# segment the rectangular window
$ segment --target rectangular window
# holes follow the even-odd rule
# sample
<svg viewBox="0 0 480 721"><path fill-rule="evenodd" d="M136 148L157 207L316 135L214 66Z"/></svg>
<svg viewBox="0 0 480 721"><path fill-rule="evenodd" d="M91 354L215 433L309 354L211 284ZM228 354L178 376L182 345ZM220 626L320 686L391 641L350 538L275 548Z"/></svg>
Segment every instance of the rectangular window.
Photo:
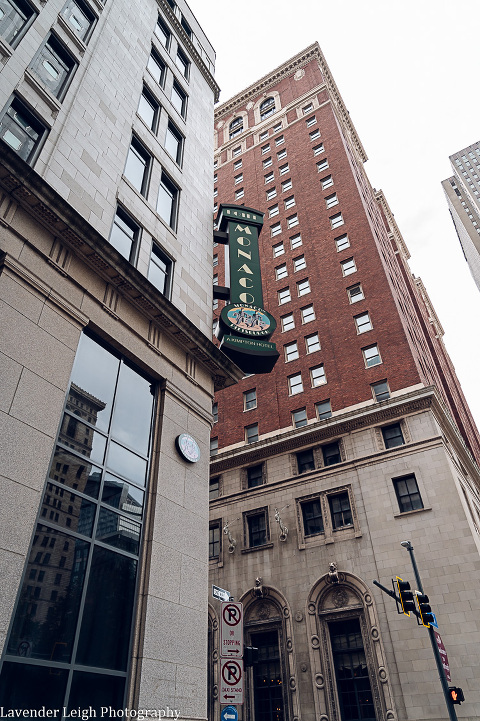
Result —
<svg viewBox="0 0 480 721"><path fill-rule="evenodd" d="M382 363L377 344L361 349L364 357L365 366L368 368Z"/></svg>
<svg viewBox="0 0 480 721"><path fill-rule="evenodd" d="M342 273L344 277L345 277L356 272L357 270L354 258L352 257L341 262Z"/></svg>
<svg viewBox="0 0 480 721"><path fill-rule="evenodd" d="M181 25L185 32L189 38L192 38L192 31L185 18L182 15L181 21Z"/></svg>
<svg viewBox="0 0 480 721"><path fill-rule="evenodd" d="M274 180L274 172L271 172L264 176L265 182L266 185Z"/></svg>
<svg viewBox="0 0 480 721"><path fill-rule="evenodd" d="M116 213L110 236L109 241L116 249L116 250L128 260L132 259L134 255L135 247L138 241L140 234L140 228L122 208L118 207Z"/></svg>
<svg viewBox="0 0 480 721"><path fill-rule="evenodd" d="M219 524L215 524L210 526L209 531L209 559L211 560L219 558L220 554L220 543L221 537Z"/></svg>
<svg viewBox="0 0 480 721"><path fill-rule="evenodd" d="M47 128L18 98L14 98L9 106L0 120L0 138L10 146L23 160L32 165L36 158L47 133Z"/></svg>
<svg viewBox="0 0 480 721"><path fill-rule="evenodd" d="M329 168L328 158L327 160L326 158L318 162L317 163L317 171L320 172L321 172Z"/></svg>
<svg viewBox="0 0 480 721"><path fill-rule="evenodd" d="M292 422L294 427L297 428L302 427L307 425L308 423L306 408L302 408L292 412Z"/></svg>
<svg viewBox="0 0 480 721"><path fill-rule="evenodd" d="M334 239L336 240L335 241L337 252L339 252L351 246L350 245L349 239L347 234L344 234Z"/></svg>
<svg viewBox="0 0 480 721"><path fill-rule="evenodd" d="M347 289L348 297L351 304L355 303L364 299L364 296L361 284L357 284L348 288Z"/></svg>
<svg viewBox="0 0 480 721"><path fill-rule="evenodd" d="M313 148L313 155L316 156L323 153L324 151L324 147L323 143L321 143L314 147ZM320 172L320 169L317 163L317 168ZM328 162L327 165L326 167L328 167Z"/></svg>
<svg viewBox="0 0 480 721"><path fill-rule="evenodd" d="M215 199L218 195L218 188L214 188L213 195L213 196Z"/></svg>
<svg viewBox="0 0 480 721"><path fill-rule="evenodd" d="M281 224L279 223L275 223L277 224L272 225L270 229L271 237L275 237L277 235L281 233Z"/></svg>
<svg viewBox="0 0 480 721"><path fill-rule="evenodd" d="M36 55L31 63L30 68L41 81L56 98L62 101L77 66L77 62L54 35L50 34L47 40Z"/></svg>
<svg viewBox="0 0 480 721"><path fill-rule="evenodd" d="M167 297L169 297L170 291L170 282L172 263L169 257L164 253L162 251L156 243L153 243L152 248L148 273L148 279L161 293Z"/></svg>
<svg viewBox="0 0 480 721"><path fill-rule="evenodd" d="M175 63L185 78L188 79L189 73L189 69L190 63L183 51L178 48L176 58Z"/></svg>
<svg viewBox="0 0 480 721"><path fill-rule="evenodd" d="M317 416L319 420L323 420L328 418L332 416L331 403L329 399L315 404Z"/></svg>
<svg viewBox="0 0 480 721"><path fill-rule="evenodd" d="M210 443L210 456L214 456L218 454L218 437L216 438L211 438Z"/></svg>
<svg viewBox="0 0 480 721"><path fill-rule="evenodd" d="M381 431L386 449L397 447L403 445L405 443L400 423L396 423L386 426L382 427Z"/></svg>
<svg viewBox="0 0 480 721"><path fill-rule="evenodd" d="M258 547L267 544L266 511L262 511L261 513L249 515L247 516L248 540L248 544L250 548Z"/></svg>
<svg viewBox="0 0 480 721"><path fill-rule="evenodd" d="M282 129L282 121L280 121L273 126L272 131L274 134L278 132Z"/></svg>
<svg viewBox="0 0 480 721"><path fill-rule="evenodd" d="M306 120L306 126L309 127L310 127L317 123L316 116L312 116Z"/></svg>
<svg viewBox="0 0 480 721"><path fill-rule="evenodd" d="M313 500L301 503L304 533L305 537L320 534L324 532L324 526L320 503L320 499L318 498Z"/></svg>
<svg viewBox="0 0 480 721"><path fill-rule="evenodd" d="M390 393L388 384L386 380L384 380L371 385L372 393L375 401L380 402L386 400L390 398Z"/></svg>
<svg viewBox="0 0 480 721"><path fill-rule="evenodd" d="M82 0L69 0L61 13L63 17L75 34L78 37L85 43L90 36L95 22L95 16L88 7Z"/></svg>
<svg viewBox="0 0 480 721"><path fill-rule="evenodd" d="M334 229L343 225L344 221L341 213L339 213L335 215L330 217L331 228Z"/></svg>
<svg viewBox="0 0 480 721"><path fill-rule="evenodd" d="M353 525L353 518L351 510L349 496L348 492L341 493L329 496L329 501L333 530Z"/></svg>
<svg viewBox="0 0 480 721"><path fill-rule="evenodd" d="M275 140L275 145L278 146L284 143L284 136L282 135L280 136L278 136Z"/></svg>
<svg viewBox="0 0 480 721"><path fill-rule="evenodd" d="M323 364L311 369L310 368L311 384L312 387L317 387L327 383L327 381Z"/></svg>
<svg viewBox="0 0 480 721"><path fill-rule="evenodd" d="M213 258L213 267L219 266L218 265L218 255L214 255Z"/></svg>
<svg viewBox="0 0 480 721"><path fill-rule="evenodd" d="M297 293L298 297L300 297L306 294L310 293L310 289L309 280L305 279L296 283L297 289Z"/></svg>
<svg viewBox="0 0 480 721"><path fill-rule="evenodd" d="M238 169L242 168L243 162L243 160L241 159L234 162L233 167L234 171L238 170Z"/></svg>
<svg viewBox="0 0 480 721"><path fill-rule="evenodd" d="M247 488L252 488L257 487L264 484L263 464L259 464L247 468Z"/></svg>
<svg viewBox="0 0 480 721"><path fill-rule="evenodd" d="M318 334L317 332L305 337L306 353L309 354L321 350L321 347Z"/></svg>
<svg viewBox="0 0 480 721"><path fill-rule="evenodd" d="M289 172L289 167L288 163L287 163L282 166L279 167L279 171L280 175L283 175Z"/></svg>
<svg viewBox="0 0 480 721"><path fill-rule="evenodd" d="M302 245L302 241L301 234L299 233L290 238L290 243L292 251L293 250Z"/></svg>
<svg viewBox="0 0 480 721"><path fill-rule="evenodd" d="M165 74L165 65L156 51L152 47L151 53L148 60L147 67L148 70L155 80L159 86L163 86Z"/></svg>
<svg viewBox="0 0 480 721"><path fill-rule="evenodd" d="M315 465L313 449L310 449L296 453L296 457L298 469L299 474L310 471L315 469Z"/></svg>
<svg viewBox="0 0 480 721"><path fill-rule="evenodd" d="M354 317L355 322L357 331L358 335L359 334L366 332L372 329L373 327L370 317L368 312L359 315Z"/></svg>
<svg viewBox="0 0 480 721"><path fill-rule="evenodd" d="M320 130L317 128L309 134L311 142L312 141L313 141L319 138L320 138Z"/></svg>
<svg viewBox="0 0 480 721"><path fill-rule="evenodd" d="M283 149L277 153L277 159L278 161L282 160L287 157L287 150L285 149Z"/></svg>
<svg viewBox="0 0 480 721"><path fill-rule="evenodd" d="M152 158L137 138L133 137L131 143L127 157L124 173L125 176L137 191L146 197L147 196L150 173L151 162Z"/></svg>
<svg viewBox="0 0 480 721"><path fill-rule="evenodd" d="M414 510L425 508L419 491L417 482L414 473L400 478L394 478L393 481L394 487L396 494L400 512L402 513Z"/></svg>
<svg viewBox="0 0 480 721"><path fill-rule="evenodd" d="M292 181L293 180L289 179L283 182L282 183L282 192L284 192L292 188Z"/></svg>
<svg viewBox="0 0 480 721"><path fill-rule="evenodd" d="M270 145L269 143L263 146L262 145L261 151L262 156L270 151Z"/></svg>
<svg viewBox="0 0 480 721"><path fill-rule="evenodd" d="M271 156L263 161L263 167L266 168L271 166L273 161Z"/></svg>
<svg viewBox="0 0 480 721"><path fill-rule="evenodd" d="M275 280L279 280L288 276L288 273L286 264L282 264L282 265L275 268Z"/></svg>
<svg viewBox="0 0 480 721"><path fill-rule="evenodd" d="M212 410L213 422L214 424L218 422L218 404L219 403L216 402L212 403Z"/></svg>
<svg viewBox="0 0 480 721"><path fill-rule="evenodd" d="M170 43L171 38L171 34L168 28L160 16L159 15L155 29L155 34L158 39L163 46L168 50Z"/></svg>
<svg viewBox="0 0 480 721"><path fill-rule="evenodd" d="M268 209L268 213L269 217L273 217L279 214L279 208L278 204L273 206L272 206Z"/></svg>
<svg viewBox="0 0 480 721"><path fill-rule="evenodd" d="M242 151L241 146L238 146L232 150L232 157L237 157Z"/></svg>
<svg viewBox="0 0 480 721"><path fill-rule="evenodd" d="M245 411L253 409L257 407L257 402L256 389L252 389L243 393L244 409Z"/></svg>
<svg viewBox="0 0 480 721"><path fill-rule="evenodd" d="M270 131L266 130L259 134L259 140L260 142L268 138L269 132Z"/></svg>
<svg viewBox="0 0 480 721"><path fill-rule="evenodd" d="M288 314L288 315L281 317L281 326L282 332L285 332L295 328L295 325L294 318L293 314Z"/></svg>
<svg viewBox="0 0 480 721"><path fill-rule="evenodd" d="M322 188L324 190L330 187L334 184L333 179L331 175L329 175L320 180Z"/></svg>
<svg viewBox="0 0 480 721"><path fill-rule="evenodd" d="M341 462L341 456L339 443L336 441L322 446L322 453L325 466L333 465Z"/></svg>
<svg viewBox="0 0 480 721"><path fill-rule="evenodd" d="M295 214L287 218L287 226L289 229L296 226L299 223L297 214Z"/></svg>
<svg viewBox="0 0 480 721"><path fill-rule="evenodd" d="M235 199L238 200L243 197L244 197L244 189L242 188L236 191L235 192Z"/></svg>
<svg viewBox="0 0 480 721"><path fill-rule="evenodd" d="M276 197L277 193L276 188L272 188L266 191L266 197L267 201L272 199Z"/></svg>
<svg viewBox="0 0 480 721"><path fill-rule="evenodd" d="M169 121L167 127L165 142L165 149L178 165L181 165L182 161L183 147L184 138L171 121Z"/></svg>
<svg viewBox="0 0 480 721"><path fill-rule="evenodd" d="M157 203L157 211L161 218L174 230L176 226L179 190L165 173L162 171L159 191Z"/></svg>
<svg viewBox="0 0 480 721"><path fill-rule="evenodd" d="M275 258L285 253L284 245L283 242L282 242L273 246L273 257Z"/></svg>
<svg viewBox="0 0 480 721"><path fill-rule="evenodd" d="M306 261L304 255L298 257L293 259L293 264L294 272L297 272L301 270L306 268Z"/></svg>
<svg viewBox="0 0 480 721"><path fill-rule="evenodd" d="M313 110L313 105L314 104L310 103L302 108L304 116L305 115L309 113Z"/></svg>
<svg viewBox="0 0 480 721"><path fill-rule="evenodd" d="M313 305L309 305L301 309L301 312L302 324L304 324L312 321L315 320L315 313Z"/></svg>
<svg viewBox="0 0 480 721"><path fill-rule="evenodd" d="M297 342L296 341L291 343L284 346L285 362L287 362L298 359L299 357Z"/></svg>
<svg viewBox="0 0 480 721"><path fill-rule="evenodd" d="M37 14L28 3L21 0L2 0L0 7L0 36L14 48L16 47L27 30L34 20Z"/></svg>
<svg viewBox="0 0 480 721"><path fill-rule="evenodd" d="M151 130L155 133L157 131L160 108L159 104L147 89L144 87L139 101L138 114L146 124L150 130Z"/></svg>
<svg viewBox="0 0 480 721"><path fill-rule="evenodd" d="M327 209L332 207L339 203L338 198L336 193L333 193L325 198L326 205Z"/></svg>
<svg viewBox="0 0 480 721"><path fill-rule="evenodd" d="M289 395L295 395L303 392L303 384L302 380L301 373L299 373L288 377L288 383Z"/></svg>
<svg viewBox="0 0 480 721"><path fill-rule="evenodd" d="M178 84L174 81L172 88L171 96L171 100L172 104L177 111L181 117L185 118L186 116L187 96Z"/></svg>
<svg viewBox="0 0 480 721"><path fill-rule="evenodd" d="M245 439L248 444L258 441L259 437L259 431L258 422L249 426L245 427Z"/></svg>
<svg viewBox="0 0 480 721"><path fill-rule="evenodd" d="M240 173L234 177L234 185L237 185L243 182L243 173Z"/></svg>
<svg viewBox="0 0 480 721"><path fill-rule="evenodd" d="M295 206L295 200L294 196L290 196L284 200L285 210L287 210Z"/></svg>

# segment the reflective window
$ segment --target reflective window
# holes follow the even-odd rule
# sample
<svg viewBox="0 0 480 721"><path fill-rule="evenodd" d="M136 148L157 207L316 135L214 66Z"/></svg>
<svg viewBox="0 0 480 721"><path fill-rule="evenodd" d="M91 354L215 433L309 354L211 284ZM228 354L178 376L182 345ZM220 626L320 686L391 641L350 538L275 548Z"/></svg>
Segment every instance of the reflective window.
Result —
<svg viewBox="0 0 480 721"><path fill-rule="evenodd" d="M371 385L373 395L375 400L379 402L386 400L390 397L390 392L388 384L386 380L384 381L380 381L376 383Z"/></svg>
<svg viewBox="0 0 480 721"><path fill-rule="evenodd" d="M264 480L263 473L263 464L259 464L254 466L247 468L247 482L248 488L256 487L263 484Z"/></svg>
<svg viewBox="0 0 480 721"><path fill-rule="evenodd" d="M17 45L33 21L37 14L29 4L23 0L0 0L0 36L13 47Z"/></svg>
<svg viewBox="0 0 480 721"><path fill-rule="evenodd" d="M186 56L180 48L177 48L177 54L175 60L176 65L180 70L183 76L188 79L190 62Z"/></svg>
<svg viewBox="0 0 480 721"><path fill-rule="evenodd" d="M264 511L260 513L247 516L248 537L249 547L251 548L266 544L268 539L267 536L266 519L266 515Z"/></svg>
<svg viewBox="0 0 480 721"><path fill-rule="evenodd" d="M174 82L172 88L171 96L171 100L172 104L180 115L184 118L186 117L186 112L187 96L176 82Z"/></svg>
<svg viewBox="0 0 480 721"><path fill-rule="evenodd" d="M262 121L266 119L272 115L275 111L275 100L273 97L269 97L261 103L260 108L260 115Z"/></svg>
<svg viewBox="0 0 480 721"><path fill-rule="evenodd" d="M162 172L157 204L157 211L164 221L174 229L176 226L176 221L178 198L179 190L163 171Z"/></svg>
<svg viewBox="0 0 480 721"><path fill-rule="evenodd" d="M308 422L306 408L302 408L292 412L292 418L293 426L296 428L305 426Z"/></svg>
<svg viewBox="0 0 480 721"><path fill-rule="evenodd" d="M138 192L145 196L147 195L151 162L151 156L137 139L133 136L127 157L124 174Z"/></svg>
<svg viewBox="0 0 480 721"><path fill-rule="evenodd" d="M315 469L315 462L312 448L307 450L296 453L296 456L298 468L298 473L303 473Z"/></svg>
<svg viewBox="0 0 480 721"><path fill-rule="evenodd" d="M46 42L34 58L30 66L32 70L52 93L57 98L62 99L66 91L68 84L72 77L77 64L75 60L53 34L50 34Z"/></svg>
<svg viewBox="0 0 480 721"><path fill-rule="evenodd" d="M348 492L345 492L329 496L329 502L332 521L333 530L352 525L353 521Z"/></svg>
<svg viewBox="0 0 480 721"><path fill-rule="evenodd" d="M87 5L80 0L69 0L62 11L62 15L64 19L70 26L76 35L85 42L87 40L91 30L95 21L95 17Z"/></svg>
<svg viewBox="0 0 480 721"><path fill-rule="evenodd" d="M168 297L170 290L170 279L172 264L171 260L161 250L156 243L153 243L152 248L148 273L148 278L150 281L160 292Z"/></svg>
<svg viewBox="0 0 480 721"><path fill-rule="evenodd" d="M168 50L170 44L171 34L168 28L162 19L158 16L157 23L155 29L155 34L160 41L163 46Z"/></svg>
<svg viewBox="0 0 480 721"><path fill-rule="evenodd" d="M325 466L329 466L341 462L341 456L339 443L336 441L329 444L322 446L322 453Z"/></svg>
<svg viewBox="0 0 480 721"><path fill-rule="evenodd" d="M302 516L303 518L304 533L305 537L319 534L324 532L324 526L320 503L320 499L318 498L311 501L301 503Z"/></svg>
<svg viewBox="0 0 480 721"><path fill-rule="evenodd" d="M163 84L165 73L165 66L163 62L157 52L152 48L147 65L149 71L159 85L162 86Z"/></svg>
<svg viewBox="0 0 480 721"><path fill-rule="evenodd" d="M174 125L169 121L167 128L165 142L165 148L172 158L180 165L182 160L183 137Z"/></svg>
<svg viewBox="0 0 480 721"><path fill-rule="evenodd" d="M382 427L381 431L386 449L388 449L403 445L405 443L400 423L395 423L390 425Z"/></svg>
<svg viewBox="0 0 480 721"><path fill-rule="evenodd" d="M43 141L46 136L47 130L45 126L18 98L14 98L11 104L5 112L0 122L0 138L10 146L22 159L31 164L33 163Z"/></svg>
<svg viewBox="0 0 480 721"><path fill-rule="evenodd" d="M251 644L258 649L259 657L259 662L252 667L253 687L253 703L256 721L284 721L283 682L277 629L272 631L251 633L250 640Z"/></svg>
<svg viewBox="0 0 480 721"><path fill-rule="evenodd" d="M136 243L140 235L140 228L122 208L117 209L109 240L112 245L128 260L132 259Z"/></svg>
<svg viewBox="0 0 480 721"><path fill-rule="evenodd" d="M243 117L238 117L231 122L229 128L229 138L231 139L235 137L243 132Z"/></svg>
<svg viewBox="0 0 480 721"><path fill-rule="evenodd" d="M259 430L258 423L245 427L245 439L247 443L253 443L259 440Z"/></svg>
<svg viewBox="0 0 480 721"><path fill-rule="evenodd" d="M424 506L418 487L415 475L411 474L400 478L393 479L394 486L399 506L400 511L401 513L424 508Z"/></svg>
<svg viewBox="0 0 480 721"><path fill-rule="evenodd" d="M210 526L209 531L209 559L215 559L219 557L220 553L220 540L221 542L220 528L219 524L215 524Z"/></svg>
<svg viewBox="0 0 480 721"><path fill-rule="evenodd" d="M158 119L160 108L158 103L148 90L144 86L140 99L138 109L138 114L152 131L156 132L158 125Z"/></svg>
<svg viewBox="0 0 480 721"><path fill-rule="evenodd" d="M376 717L365 654L362 639L359 620L357 618L331 623L329 624L330 634L335 671L335 675L342 717L346 719L361 719L365 721L375 721Z"/></svg>

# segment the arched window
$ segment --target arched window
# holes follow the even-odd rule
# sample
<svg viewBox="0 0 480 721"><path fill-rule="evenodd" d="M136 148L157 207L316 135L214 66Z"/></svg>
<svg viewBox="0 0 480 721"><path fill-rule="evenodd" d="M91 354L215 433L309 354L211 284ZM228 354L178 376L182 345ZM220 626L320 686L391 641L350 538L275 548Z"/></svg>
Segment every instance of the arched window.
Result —
<svg viewBox="0 0 480 721"><path fill-rule="evenodd" d="M229 130L229 134L230 140L243 132L243 117L237 117L230 123Z"/></svg>
<svg viewBox="0 0 480 721"><path fill-rule="evenodd" d="M260 115L262 121L271 116L275 111L275 100L273 97L269 97L261 103L260 108Z"/></svg>

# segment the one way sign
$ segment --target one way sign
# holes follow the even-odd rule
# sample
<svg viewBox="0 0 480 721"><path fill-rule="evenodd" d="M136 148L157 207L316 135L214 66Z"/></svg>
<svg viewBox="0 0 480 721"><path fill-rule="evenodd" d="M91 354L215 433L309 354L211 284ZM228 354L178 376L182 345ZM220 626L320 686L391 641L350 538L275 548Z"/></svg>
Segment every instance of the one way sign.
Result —
<svg viewBox="0 0 480 721"><path fill-rule="evenodd" d="M242 659L232 659L220 658L220 672L221 676L220 683L220 704L243 704L243 663Z"/></svg>

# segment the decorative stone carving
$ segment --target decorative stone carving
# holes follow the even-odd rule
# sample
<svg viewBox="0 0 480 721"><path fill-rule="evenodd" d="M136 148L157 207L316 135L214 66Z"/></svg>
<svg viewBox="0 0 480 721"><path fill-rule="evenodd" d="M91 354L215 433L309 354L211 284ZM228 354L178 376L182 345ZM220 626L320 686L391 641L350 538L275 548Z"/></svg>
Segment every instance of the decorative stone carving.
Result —
<svg viewBox="0 0 480 721"><path fill-rule="evenodd" d="M309 603L307 607L307 608L309 615L315 615L316 611L316 605L313 603Z"/></svg>
<svg viewBox="0 0 480 721"><path fill-rule="evenodd" d="M246 106L246 110L250 111L254 106L253 102L249 101L251 102L248 102Z"/></svg>
<svg viewBox="0 0 480 721"><path fill-rule="evenodd" d="M228 550L230 554L233 554L235 550L237 542L233 537L229 528L229 523L231 522L226 522L226 523L223 529L224 534L227 535L228 541L229 541L229 545Z"/></svg>
<svg viewBox="0 0 480 721"><path fill-rule="evenodd" d="M339 580L336 562L331 562L329 565L329 581L333 584L338 584Z"/></svg>
<svg viewBox="0 0 480 721"><path fill-rule="evenodd" d="M293 649L293 645L292 640L291 638L288 638L286 642L286 647L288 652L291 653Z"/></svg>
<svg viewBox="0 0 480 721"><path fill-rule="evenodd" d="M347 591L343 588L338 588L332 592L331 596L333 603L336 608L342 608L348 605L349 601L349 595Z"/></svg>
<svg viewBox="0 0 480 721"><path fill-rule="evenodd" d="M253 594L254 596L258 598L262 598L264 594L263 589L263 578L258 576L255 580L255 585L253 589L252 588Z"/></svg>
<svg viewBox="0 0 480 721"><path fill-rule="evenodd" d="M295 614L295 620L298 622L302 622L303 620L303 614L301 611L297 611Z"/></svg>
<svg viewBox="0 0 480 721"><path fill-rule="evenodd" d="M384 667L380 667L378 672L379 674L380 681L383 683L386 683L388 679L386 670Z"/></svg>
<svg viewBox="0 0 480 721"><path fill-rule="evenodd" d="M297 70L294 75L294 80L297 81L301 79L305 76L305 70L302 68L301 68Z"/></svg>
<svg viewBox="0 0 480 721"><path fill-rule="evenodd" d="M291 691L296 691L296 683L295 676L294 678L293 676L289 678L289 687Z"/></svg>
<svg viewBox="0 0 480 721"><path fill-rule="evenodd" d="M287 541L288 533L288 528L283 522L281 518L279 510L275 507L275 519L278 524L280 529L279 540L283 542ZM289 506L285 506L286 509Z"/></svg>
<svg viewBox="0 0 480 721"><path fill-rule="evenodd" d="M315 683L316 687L320 689L324 688L325 682L324 677L322 674L318 673L315 676Z"/></svg>
<svg viewBox="0 0 480 721"><path fill-rule="evenodd" d="M319 636L315 635L311 637L311 644L313 649L319 648L320 644Z"/></svg>
<svg viewBox="0 0 480 721"><path fill-rule="evenodd" d="M371 630L371 634L374 641L378 640L379 638L379 632L377 628L376 627L372 627Z"/></svg>
<svg viewBox="0 0 480 721"><path fill-rule="evenodd" d="M306 663L302 663L300 666L300 668L302 672L306 672L308 669L308 667Z"/></svg>

